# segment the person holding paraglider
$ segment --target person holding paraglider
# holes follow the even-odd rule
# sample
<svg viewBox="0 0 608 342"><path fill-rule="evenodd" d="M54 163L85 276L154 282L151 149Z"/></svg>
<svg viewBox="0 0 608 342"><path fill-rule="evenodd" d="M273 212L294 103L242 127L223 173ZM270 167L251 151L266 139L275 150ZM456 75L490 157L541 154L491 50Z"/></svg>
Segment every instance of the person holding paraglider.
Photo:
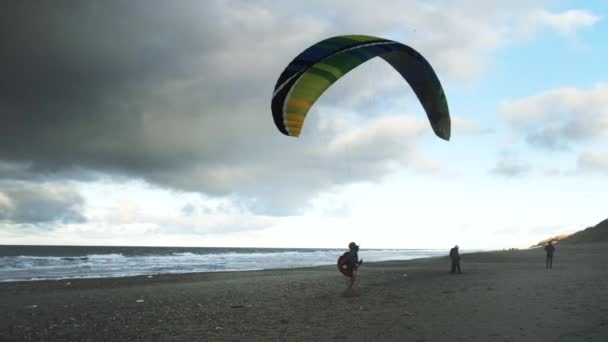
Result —
<svg viewBox="0 0 608 342"><path fill-rule="evenodd" d="M346 276L350 278L348 286L344 294L348 295L353 292L353 287L357 279L356 272L358 268L363 262L363 259L359 260L358 256L359 246L355 242L351 242L348 247L349 247L349 251L341 255L338 259L338 267L341 272Z"/></svg>
<svg viewBox="0 0 608 342"><path fill-rule="evenodd" d="M449 254L451 261L451 273L453 274L457 271L460 275L460 272L461 274L459 249L458 244L451 249Z"/></svg>

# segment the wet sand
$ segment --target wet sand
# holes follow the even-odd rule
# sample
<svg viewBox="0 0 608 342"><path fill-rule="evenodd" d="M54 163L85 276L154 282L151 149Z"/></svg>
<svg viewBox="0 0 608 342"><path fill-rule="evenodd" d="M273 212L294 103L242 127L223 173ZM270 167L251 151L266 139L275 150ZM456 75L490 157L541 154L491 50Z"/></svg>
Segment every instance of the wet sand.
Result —
<svg viewBox="0 0 608 342"><path fill-rule="evenodd" d="M364 264L360 270L359 296L346 297L342 295L347 280L332 266L285 270L130 277L126 278L0 283L0 341L565 341L608 341L608 244L562 246L558 244L552 269L545 270L543 250L489 252L463 255L461 275L450 275L448 257Z"/></svg>

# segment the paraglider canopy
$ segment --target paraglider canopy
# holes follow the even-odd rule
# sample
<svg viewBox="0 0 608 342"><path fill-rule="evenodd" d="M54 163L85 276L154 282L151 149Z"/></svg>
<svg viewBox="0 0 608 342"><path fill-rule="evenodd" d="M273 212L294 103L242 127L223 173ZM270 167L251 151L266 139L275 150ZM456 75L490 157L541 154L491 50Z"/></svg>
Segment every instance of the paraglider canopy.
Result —
<svg viewBox="0 0 608 342"><path fill-rule="evenodd" d="M324 91L340 78L353 69L372 58L379 57L387 62L409 83L423 107L433 130L437 136L445 140L450 140L451 126L448 105L444 92L439 80L431 66L424 57L411 47L394 41L371 36L357 35L348 35L329 38L311 46L298 55L284 70L277 81L273 93L271 106L275 125L280 132L289 136L299 136L307 113Z"/></svg>

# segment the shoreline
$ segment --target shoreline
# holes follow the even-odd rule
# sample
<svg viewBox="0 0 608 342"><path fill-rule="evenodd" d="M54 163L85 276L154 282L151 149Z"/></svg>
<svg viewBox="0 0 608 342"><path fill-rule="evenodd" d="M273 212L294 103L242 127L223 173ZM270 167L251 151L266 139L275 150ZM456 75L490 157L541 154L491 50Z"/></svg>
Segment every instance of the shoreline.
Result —
<svg viewBox="0 0 608 342"><path fill-rule="evenodd" d="M40 286L53 286L57 284L63 285L70 283L68 286L74 284L90 285L101 282L111 282L114 284L138 282L140 281L155 282L155 281L173 283L173 282L214 280L228 278L234 276L250 274L274 273L295 272L312 272L316 271L325 272L338 272L335 265L319 265L313 266L248 270L201 272L167 273L145 274L128 276L108 277L87 277L73 278L51 279L29 280L4 281L0 282L0 293L2 290L3 285L15 285L40 284ZM409 262L445 258L445 256L433 256L428 257L400 260L393 260L365 262L366 266L380 265L386 263L405 263ZM489 253L487 252L474 252L477 253Z"/></svg>
<svg viewBox="0 0 608 342"><path fill-rule="evenodd" d="M44 255L15 254L15 256L7 256L9 264L31 262L36 264L42 262L38 259L50 259L50 261L43 260L47 267L23 269L28 272L17 272L13 275L0 273L0 283L84 279L119 278L141 276L156 276L174 274L255 271L273 270L277 269L282 270L335 265L335 259L346 250L330 250L314 249L312 254L305 253L295 257L291 254L295 251L297 255L300 249L285 249L286 255L281 252L276 252L272 258L258 257L257 253L248 254L248 263L242 263L241 259L235 260L237 267L231 266L231 256L223 260L222 254L206 253L199 254L188 253L184 255L166 254L137 254L117 255L117 251L112 251L108 254L89 254L62 256L52 254ZM362 252L362 257L368 262L378 262L396 260L402 261L430 257L442 256L448 253L443 250L418 249L414 250L387 250L392 252L386 253L387 249L369 249ZM104 260L110 258L117 258L115 262L118 268L108 269L105 263L96 260ZM62 269L65 275L46 271L54 266ZM164 266L162 270L149 270L160 263ZM70 264L61 264L54 259L69 260ZM89 264L83 271L79 269L82 262ZM221 258L215 261L218 267L214 266L214 261L205 258ZM473 253L481 250L471 250L464 253ZM77 276L73 275L77 272L82 272ZM37 274L38 269L41 273Z"/></svg>
<svg viewBox="0 0 608 342"><path fill-rule="evenodd" d="M558 246L552 270L544 269L544 253L539 250L493 251L462 254L463 275L450 275L448 257L435 257L398 261L367 262L360 268L359 297L342 297L347 281L332 265L299 268L252 271L214 272L145 276L10 282L0 283L0 340L15 341L62 340L87 341L258 341L539 341L605 341L608 337L608 282L608 243L589 246ZM343 317L348 317L349 325L344 324Z"/></svg>

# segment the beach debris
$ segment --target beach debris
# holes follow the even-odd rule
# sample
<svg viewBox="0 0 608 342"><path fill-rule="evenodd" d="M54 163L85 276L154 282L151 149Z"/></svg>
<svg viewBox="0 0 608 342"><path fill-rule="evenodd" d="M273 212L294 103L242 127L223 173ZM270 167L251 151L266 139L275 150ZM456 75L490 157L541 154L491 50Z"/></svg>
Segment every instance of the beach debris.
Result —
<svg viewBox="0 0 608 342"><path fill-rule="evenodd" d="M215 329L215 330L220 331L224 330L222 329L224 328L220 326L216 326Z"/></svg>
<svg viewBox="0 0 608 342"><path fill-rule="evenodd" d="M153 276L152 275L148 275L147 278L153 278Z"/></svg>
<svg viewBox="0 0 608 342"><path fill-rule="evenodd" d="M142 299L137 299L136 302L138 303L142 303L145 301Z"/></svg>
<svg viewBox="0 0 608 342"><path fill-rule="evenodd" d="M36 308L39 306L37 305L33 304L35 305L26 306L26 308Z"/></svg>
<svg viewBox="0 0 608 342"><path fill-rule="evenodd" d="M67 286L71 285L71 282L68 282L64 284Z"/></svg>
<svg viewBox="0 0 608 342"><path fill-rule="evenodd" d="M234 308L244 308L244 305L240 305L238 304L236 305L232 305L229 307Z"/></svg>
<svg viewBox="0 0 608 342"><path fill-rule="evenodd" d="M402 277L407 277L407 274L403 274Z"/></svg>

